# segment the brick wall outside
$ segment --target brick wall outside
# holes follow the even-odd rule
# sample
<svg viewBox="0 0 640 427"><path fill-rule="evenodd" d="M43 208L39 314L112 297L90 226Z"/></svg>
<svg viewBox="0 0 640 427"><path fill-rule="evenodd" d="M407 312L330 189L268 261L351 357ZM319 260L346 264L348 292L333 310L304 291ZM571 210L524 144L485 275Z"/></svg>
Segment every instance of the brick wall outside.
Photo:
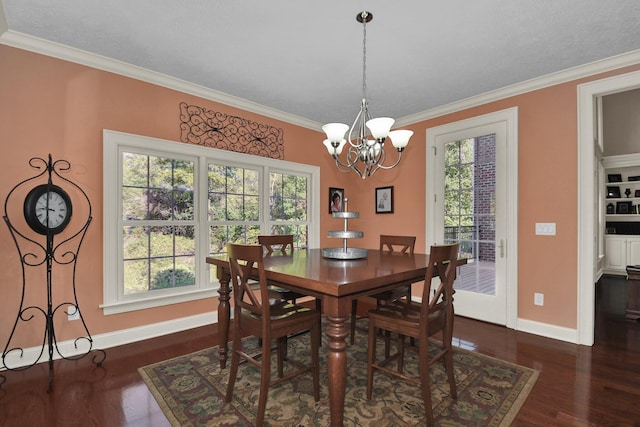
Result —
<svg viewBox="0 0 640 427"><path fill-rule="evenodd" d="M495 199L496 171L495 135L492 134L476 138L474 181L474 225L478 232L477 239L495 241ZM479 243L475 259L487 261L495 261L495 248L493 244L483 243Z"/></svg>

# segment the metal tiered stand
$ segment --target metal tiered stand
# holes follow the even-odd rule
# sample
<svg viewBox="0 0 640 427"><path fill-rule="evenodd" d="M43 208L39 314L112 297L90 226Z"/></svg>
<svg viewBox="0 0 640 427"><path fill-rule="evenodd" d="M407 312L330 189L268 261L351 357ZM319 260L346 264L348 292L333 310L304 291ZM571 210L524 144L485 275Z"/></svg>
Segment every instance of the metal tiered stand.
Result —
<svg viewBox="0 0 640 427"><path fill-rule="evenodd" d="M336 238L340 238L344 241L342 247L330 248L326 248L322 250L323 256L327 258L347 260L366 258L368 253L367 249L355 248L348 247L347 242L349 239L356 238L362 238L364 233L361 231L352 231L348 229L348 220L351 219L359 218L359 212L346 212L333 212L332 214L334 218L342 218L344 221L344 226L343 230L337 231L328 231L328 237ZM344 203L345 209L346 211L348 199L344 198Z"/></svg>

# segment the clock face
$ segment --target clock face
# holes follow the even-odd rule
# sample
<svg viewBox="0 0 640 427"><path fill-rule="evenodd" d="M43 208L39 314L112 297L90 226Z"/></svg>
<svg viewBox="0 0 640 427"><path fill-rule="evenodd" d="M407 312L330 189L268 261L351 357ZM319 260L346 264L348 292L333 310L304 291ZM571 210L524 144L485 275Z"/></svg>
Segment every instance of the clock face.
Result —
<svg viewBox="0 0 640 427"><path fill-rule="evenodd" d="M68 224L71 218L72 208L70 199L67 193L61 188L55 185L49 184L43 184L30 191L25 200L24 209L25 218L28 224L32 229L40 234L56 234L62 231Z"/></svg>

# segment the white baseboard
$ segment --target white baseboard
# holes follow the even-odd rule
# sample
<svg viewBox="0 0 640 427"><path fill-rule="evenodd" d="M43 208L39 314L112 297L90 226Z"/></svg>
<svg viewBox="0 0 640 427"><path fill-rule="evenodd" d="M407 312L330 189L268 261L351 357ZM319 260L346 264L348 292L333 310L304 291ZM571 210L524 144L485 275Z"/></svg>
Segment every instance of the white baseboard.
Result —
<svg viewBox="0 0 640 427"><path fill-rule="evenodd" d="M577 329L572 329L538 322L524 319L517 319L517 330L562 341L578 344L578 333Z"/></svg>
<svg viewBox="0 0 640 427"><path fill-rule="evenodd" d="M105 349L182 331L198 327L218 323L218 312L214 311L197 315L116 331L92 336L93 342L92 349ZM43 348L39 346L23 349L23 352L15 351L8 353L5 358L5 365L14 368L32 365L36 360L40 363L48 361L48 345ZM58 343L59 352L66 357L76 356L86 353L89 348L87 341L81 340L76 343L74 339ZM60 354L54 348L53 360L61 359Z"/></svg>

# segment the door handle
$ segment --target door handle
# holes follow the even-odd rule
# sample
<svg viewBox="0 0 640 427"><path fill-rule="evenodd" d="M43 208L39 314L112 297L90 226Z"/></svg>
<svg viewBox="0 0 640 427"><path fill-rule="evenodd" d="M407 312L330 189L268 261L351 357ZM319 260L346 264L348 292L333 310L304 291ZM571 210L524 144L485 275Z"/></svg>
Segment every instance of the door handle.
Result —
<svg viewBox="0 0 640 427"><path fill-rule="evenodd" d="M504 248L505 244L504 243L504 239L500 239L500 242L498 246L499 248L500 254L500 258L504 258Z"/></svg>

